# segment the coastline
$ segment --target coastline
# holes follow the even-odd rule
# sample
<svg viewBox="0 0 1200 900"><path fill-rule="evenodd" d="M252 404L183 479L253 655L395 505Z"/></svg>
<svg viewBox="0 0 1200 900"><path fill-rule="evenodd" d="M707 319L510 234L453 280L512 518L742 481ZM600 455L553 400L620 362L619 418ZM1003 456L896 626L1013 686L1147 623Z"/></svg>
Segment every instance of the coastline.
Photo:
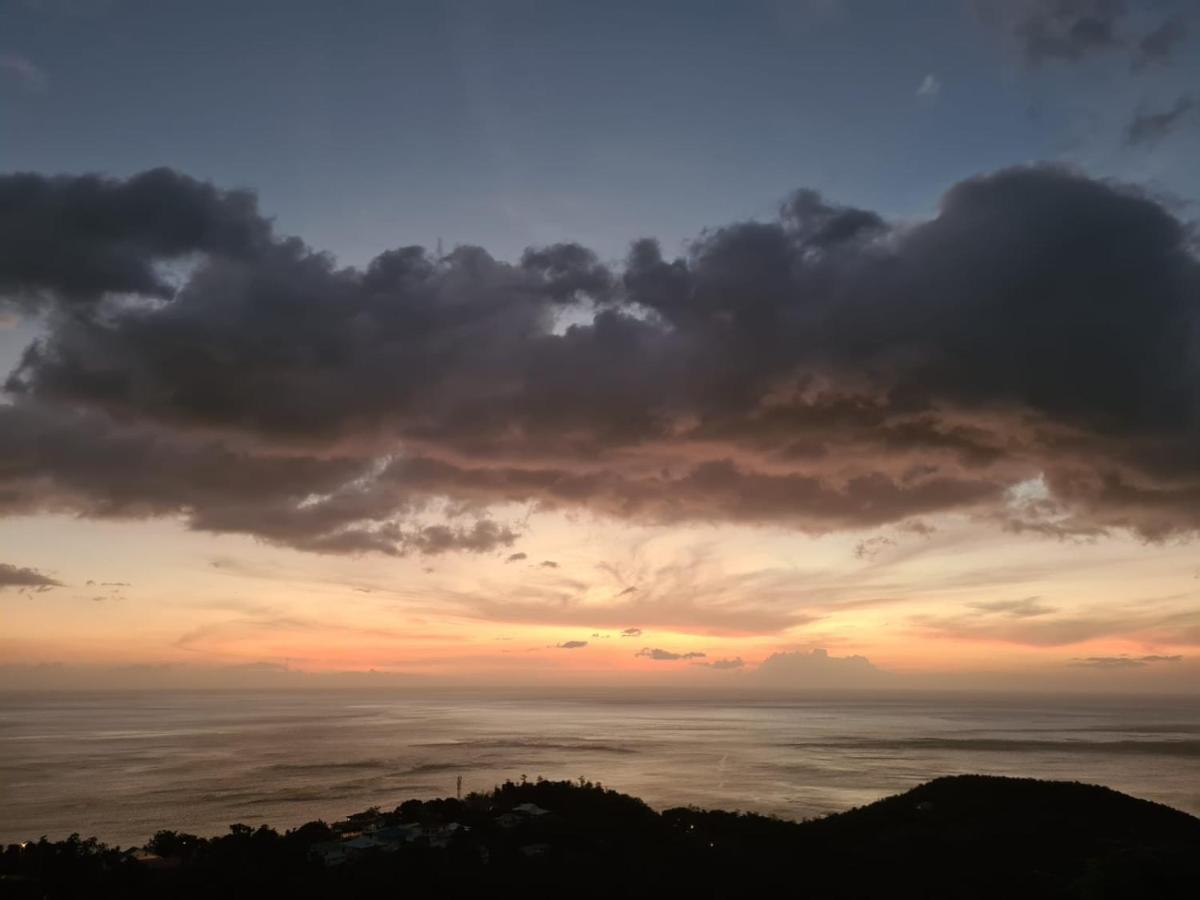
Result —
<svg viewBox="0 0 1200 900"><path fill-rule="evenodd" d="M333 823L315 821L285 832L234 824L226 835L211 838L160 830L142 849L122 850L78 837L8 846L0 857L0 883L11 896L211 896L218 888L235 896L284 887L293 896L365 896L402 885L444 896L477 896L498 884L542 894L661 896L671 882L670 896L703 891L721 897L806 884L821 896L875 896L887 887L891 895L962 896L1185 896L1199 867L1200 820L1182 811L1097 786L1073 782L967 775L934 779L908 791L846 812L804 821L690 807L654 811L641 800L584 780L507 782L488 792L426 801L409 800L390 810L372 808ZM1124 893L1130 885L1153 889L1150 893Z"/></svg>

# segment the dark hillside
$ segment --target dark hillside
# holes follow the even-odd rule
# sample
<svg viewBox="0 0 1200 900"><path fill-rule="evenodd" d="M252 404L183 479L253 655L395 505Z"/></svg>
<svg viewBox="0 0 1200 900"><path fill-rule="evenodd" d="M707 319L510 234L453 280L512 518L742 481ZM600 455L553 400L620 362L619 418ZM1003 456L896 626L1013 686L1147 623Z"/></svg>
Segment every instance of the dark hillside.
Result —
<svg viewBox="0 0 1200 900"><path fill-rule="evenodd" d="M422 897L724 897L764 896L837 897L1192 898L1200 879L1200 820L1176 810L1087 784L977 776L940 779L858 809L811 822L792 822L755 815L681 808L657 813L637 799L587 782L510 783L463 800L408 801L389 812L373 809L329 825L317 821L281 835L270 829L234 825L226 836L210 838L160 831L141 852L121 851L80 839L9 846L0 857L0 898L164 897L374 897L401 894Z"/></svg>

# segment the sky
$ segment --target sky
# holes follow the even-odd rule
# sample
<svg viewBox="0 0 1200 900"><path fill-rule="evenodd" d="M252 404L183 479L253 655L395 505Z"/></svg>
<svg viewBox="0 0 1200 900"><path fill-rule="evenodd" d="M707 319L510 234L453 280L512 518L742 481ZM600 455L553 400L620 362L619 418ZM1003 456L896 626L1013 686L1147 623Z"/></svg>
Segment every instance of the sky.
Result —
<svg viewBox="0 0 1200 900"><path fill-rule="evenodd" d="M1200 681L1200 267L1195 201L1200 195L1200 10L1189 0L997 0L698 2L139 2L135 0L0 0L0 650L0 687L529 684L799 689L977 688L1193 692Z"/></svg>

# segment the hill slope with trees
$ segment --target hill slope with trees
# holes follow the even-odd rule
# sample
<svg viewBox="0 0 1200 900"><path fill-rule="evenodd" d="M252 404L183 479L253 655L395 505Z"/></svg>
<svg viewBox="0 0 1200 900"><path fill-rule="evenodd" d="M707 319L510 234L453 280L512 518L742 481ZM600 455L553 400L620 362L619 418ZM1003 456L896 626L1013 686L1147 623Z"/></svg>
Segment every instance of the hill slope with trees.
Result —
<svg viewBox="0 0 1200 900"><path fill-rule="evenodd" d="M461 800L408 801L391 811L371 809L338 823L312 822L282 834L266 827L232 826L228 834L210 839L163 830L136 851L108 848L93 839L11 845L0 854L0 898L148 897L374 897L398 894L446 897L739 897L770 892L802 897L934 897L1191 898L1200 880L1200 820L1176 810L1093 785L982 776L943 777L870 805L816 820L795 822L749 814L682 808L656 812L638 799L586 782L511 782Z"/></svg>

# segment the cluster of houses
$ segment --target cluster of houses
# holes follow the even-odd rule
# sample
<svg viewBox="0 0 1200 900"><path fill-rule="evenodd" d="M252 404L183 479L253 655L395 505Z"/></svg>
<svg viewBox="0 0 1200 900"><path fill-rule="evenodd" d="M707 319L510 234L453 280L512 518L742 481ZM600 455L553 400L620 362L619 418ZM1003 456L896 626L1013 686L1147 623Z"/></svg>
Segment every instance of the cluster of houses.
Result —
<svg viewBox="0 0 1200 900"><path fill-rule="evenodd" d="M426 824L416 822L395 824L384 814L374 812L357 814L342 822L335 823L332 827L340 839L314 844L309 851L327 866L336 866L369 852L394 853L404 845L415 844L436 848L446 848L452 840L471 831L472 827L458 822ZM550 812L532 803L523 803L495 816L493 820L497 827L508 831ZM539 856L546 852L548 845L539 843L522 846L519 850L526 856ZM487 848L481 844L479 848L481 856L487 862Z"/></svg>

